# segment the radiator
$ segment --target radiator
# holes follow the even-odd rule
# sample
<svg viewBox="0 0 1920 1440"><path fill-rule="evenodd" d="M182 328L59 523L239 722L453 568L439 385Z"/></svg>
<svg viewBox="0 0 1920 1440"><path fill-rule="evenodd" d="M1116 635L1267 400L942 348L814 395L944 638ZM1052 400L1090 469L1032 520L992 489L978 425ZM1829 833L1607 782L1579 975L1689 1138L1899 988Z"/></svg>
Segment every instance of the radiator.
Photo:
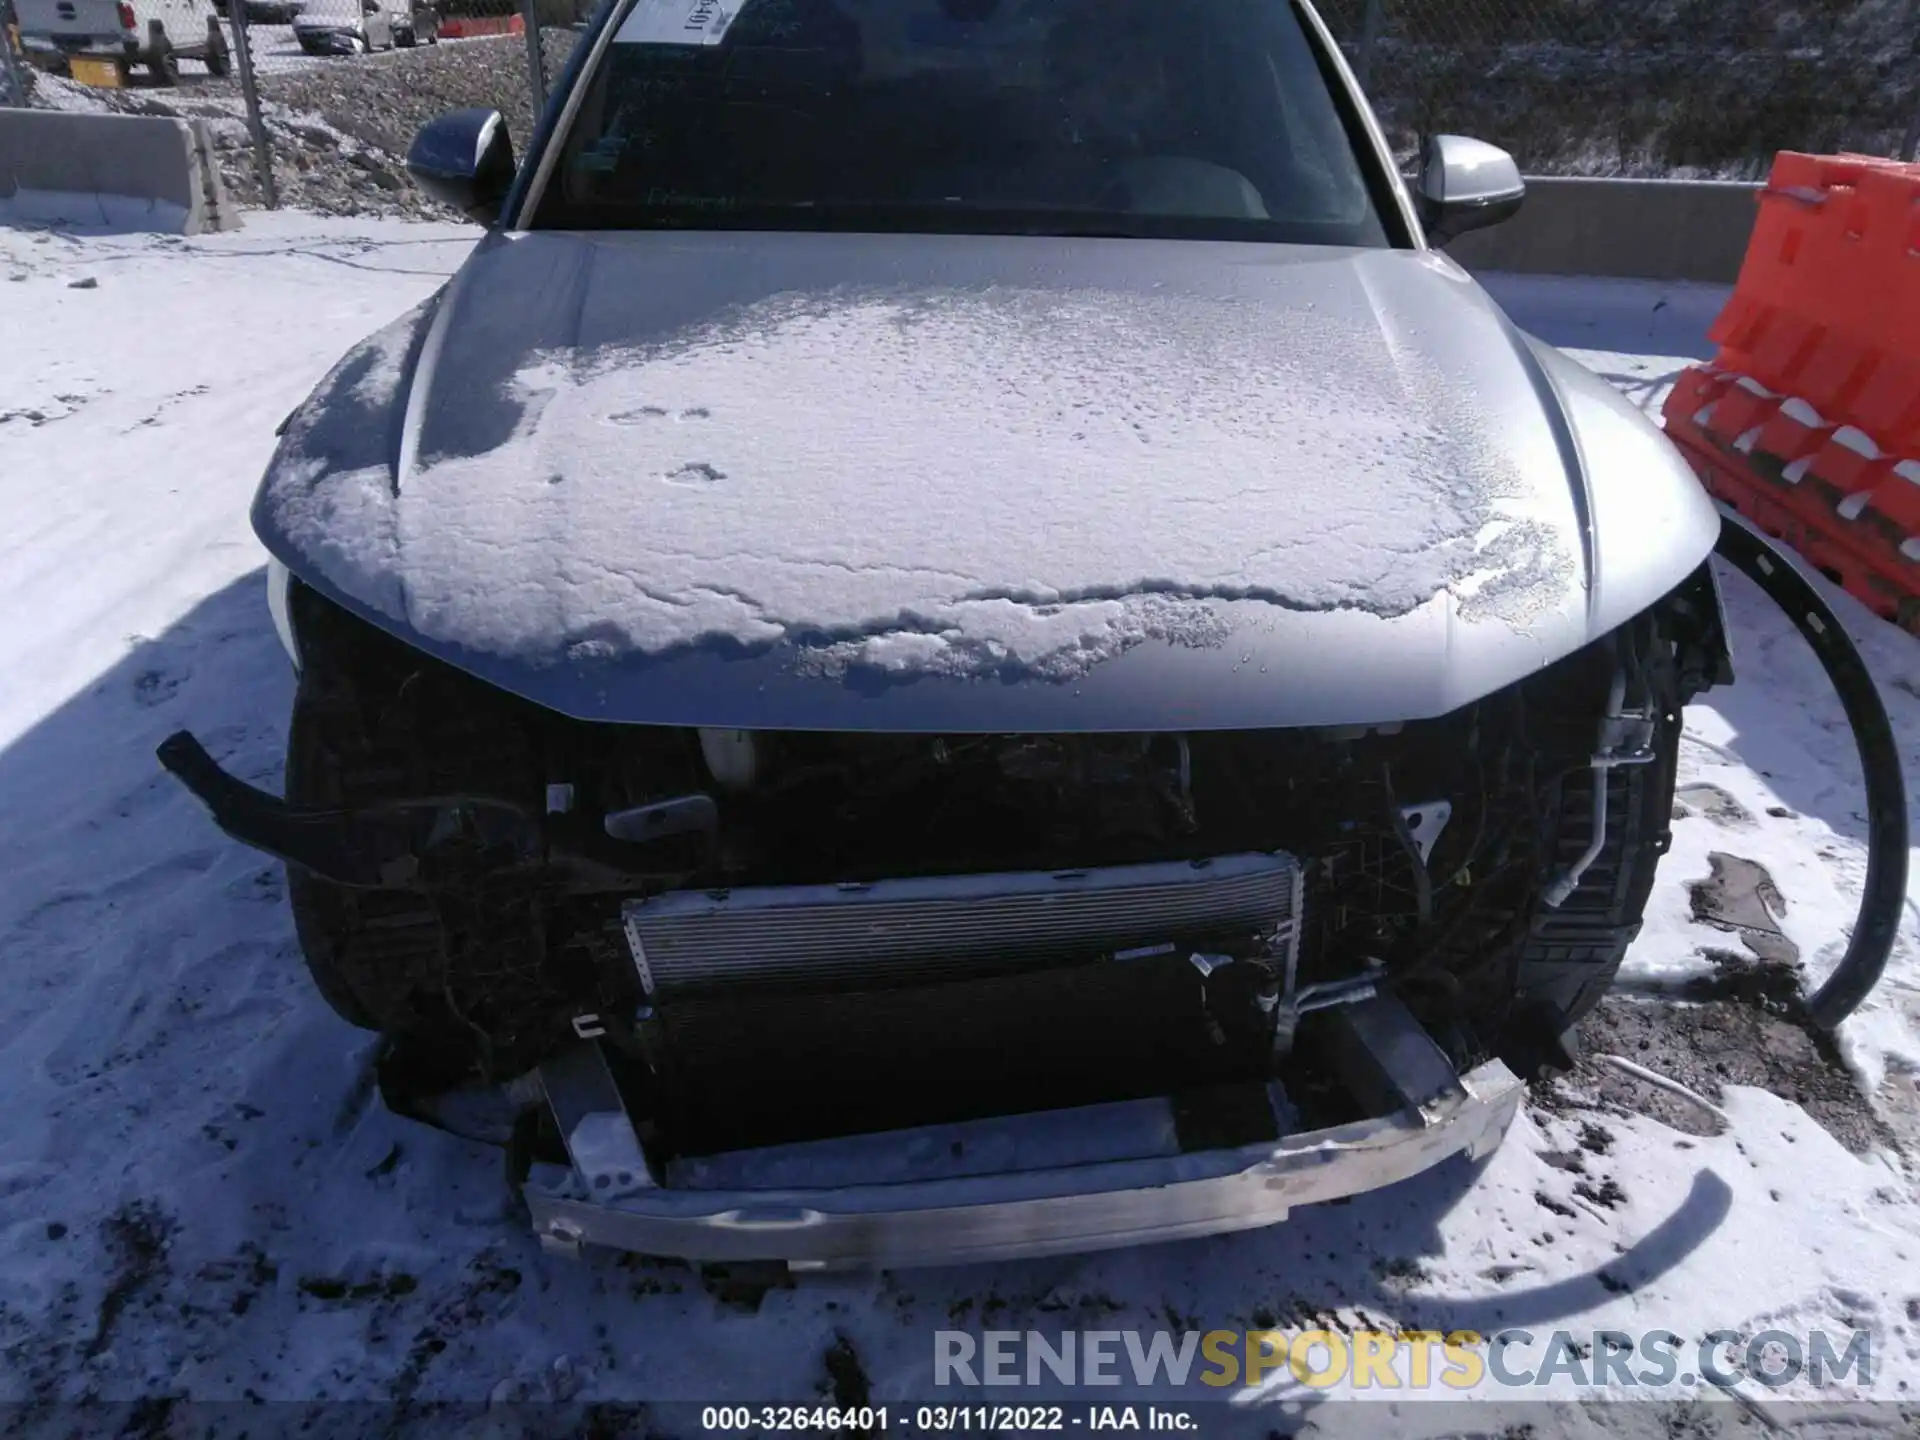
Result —
<svg viewBox="0 0 1920 1440"><path fill-rule="evenodd" d="M1270 935L1273 952L1289 959L1298 947L1302 871L1293 856L1277 852L1053 873L1025 872L888 880L858 885L741 888L729 891L677 892L625 905L624 928L645 993L652 999L747 990L833 990L933 984L1117 955L1170 943L1198 945L1210 936Z"/></svg>

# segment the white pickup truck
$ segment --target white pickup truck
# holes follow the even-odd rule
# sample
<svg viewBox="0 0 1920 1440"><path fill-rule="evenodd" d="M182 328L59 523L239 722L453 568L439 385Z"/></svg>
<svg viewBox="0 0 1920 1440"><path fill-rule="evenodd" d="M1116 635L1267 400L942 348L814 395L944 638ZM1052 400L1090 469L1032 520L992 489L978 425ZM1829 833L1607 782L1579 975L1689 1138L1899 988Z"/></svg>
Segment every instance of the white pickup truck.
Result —
<svg viewBox="0 0 1920 1440"><path fill-rule="evenodd" d="M98 62L123 84L130 68L144 65L158 84L171 85L178 82L181 57L201 62L212 77L226 76L230 65L230 49L211 0L14 0L21 47L34 59L57 68L70 68L75 60Z"/></svg>

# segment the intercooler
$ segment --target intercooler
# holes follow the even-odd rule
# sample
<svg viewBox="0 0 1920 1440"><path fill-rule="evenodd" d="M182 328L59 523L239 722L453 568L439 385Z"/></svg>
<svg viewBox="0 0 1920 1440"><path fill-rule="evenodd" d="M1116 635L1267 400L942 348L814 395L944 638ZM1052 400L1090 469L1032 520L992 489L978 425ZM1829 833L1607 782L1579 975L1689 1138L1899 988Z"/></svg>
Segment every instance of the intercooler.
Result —
<svg viewBox="0 0 1920 1440"><path fill-rule="evenodd" d="M623 922L646 997L656 1107L665 1129L694 1151L706 1151L1263 1081L1271 1050L1256 998L1290 973L1300 934L1302 870L1287 854L1244 854L1204 860L1045 873L1028 872L891 880L853 886L771 887L671 894L627 905Z"/></svg>

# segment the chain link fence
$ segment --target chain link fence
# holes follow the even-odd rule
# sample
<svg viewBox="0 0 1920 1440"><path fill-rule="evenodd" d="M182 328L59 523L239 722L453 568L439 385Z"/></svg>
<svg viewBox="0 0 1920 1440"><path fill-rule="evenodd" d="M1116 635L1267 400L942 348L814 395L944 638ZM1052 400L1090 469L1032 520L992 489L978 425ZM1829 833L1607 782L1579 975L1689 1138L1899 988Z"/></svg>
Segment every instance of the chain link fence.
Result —
<svg viewBox="0 0 1920 1440"><path fill-rule="evenodd" d="M23 107L30 103L30 84L27 68L21 50L12 0L0 0L0 104Z"/></svg>
<svg viewBox="0 0 1920 1440"><path fill-rule="evenodd" d="M1920 120L1920 7L1911 0L1320 0L1320 10L1360 71L1397 151L1410 160L1423 136L1440 130L1468 133L1510 149L1531 173L1757 177L1778 149L1842 150L1912 159Z"/></svg>
<svg viewBox="0 0 1920 1440"><path fill-rule="evenodd" d="M419 126L451 109L480 106L502 110L516 143L525 145L549 84L557 78L597 0L209 0L218 43L201 34L168 64L154 65L144 51L94 64L30 33L22 50L7 30L0 76L0 103L26 103L60 109L172 115L207 123L229 195L242 206L287 206L324 213L439 218L445 214L406 177L403 159ZM193 10L195 0L172 0L167 13Z"/></svg>
<svg viewBox="0 0 1920 1440"><path fill-rule="evenodd" d="M1410 166L1424 136L1441 130L1473 134L1511 150L1530 173L1758 177L1779 148L1912 156L1920 136L1920 4L1913 0L1318 0L1320 10L1361 75L1400 158ZM120 89L79 86L39 49L22 56L7 26L0 98L29 103L184 115L209 122L230 192L241 205L286 205L328 213L439 214L404 174L404 155L417 127L443 111L472 105L500 109L520 145L598 0L212 0L230 64L186 60L173 80L130 67Z"/></svg>
<svg viewBox="0 0 1920 1440"><path fill-rule="evenodd" d="M243 187L242 200L274 204L286 194L323 188L329 173L343 174L350 190L364 195L369 186L386 193L394 207L430 210L432 205L405 181L401 162L413 135L426 121L449 110L475 105L501 110L511 133L523 145L591 7L591 0L224 0L243 7L228 26L251 63L240 67L258 187Z"/></svg>

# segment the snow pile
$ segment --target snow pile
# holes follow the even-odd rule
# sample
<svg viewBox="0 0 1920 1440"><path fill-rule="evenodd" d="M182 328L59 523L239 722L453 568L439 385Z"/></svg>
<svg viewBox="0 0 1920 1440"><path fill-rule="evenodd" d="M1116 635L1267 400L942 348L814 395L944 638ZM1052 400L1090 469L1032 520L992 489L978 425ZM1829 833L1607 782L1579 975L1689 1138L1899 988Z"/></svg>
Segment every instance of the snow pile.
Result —
<svg viewBox="0 0 1920 1440"><path fill-rule="evenodd" d="M100 88L85 85L36 69L28 70L31 103L37 108L50 109L67 113L107 113L114 108L105 98L108 92Z"/></svg>
<svg viewBox="0 0 1920 1440"><path fill-rule="evenodd" d="M1064 680L1146 638L1215 645L1224 628L1207 601L1252 599L1287 608L1405 614L1454 585L1481 601L1567 575L1574 562L1549 528L1524 521L1533 478L1518 473L1469 385L1416 348L1393 348L1363 323L1305 308L1251 306L1191 297L998 289L814 302L777 297L644 350L592 350L532 357L501 395L460 401L509 407L519 418L510 439L475 456L424 455L395 482L385 464L341 466L337 429L360 433L374 412L304 417L292 431L268 501L272 521L342 589L439 641L538 663L666 651L719 637L743 645L803 644L807 666L969 674L1009 666ZM364 388L372 357L356 357L335 382Z"/></svg>

